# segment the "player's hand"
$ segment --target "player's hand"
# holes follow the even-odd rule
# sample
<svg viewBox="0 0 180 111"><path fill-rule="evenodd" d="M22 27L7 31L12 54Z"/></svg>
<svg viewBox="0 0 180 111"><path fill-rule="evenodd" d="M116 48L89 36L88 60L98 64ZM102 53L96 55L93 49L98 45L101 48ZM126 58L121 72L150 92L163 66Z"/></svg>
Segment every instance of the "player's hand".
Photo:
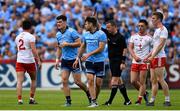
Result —
<svg viewBox="0 0 180 111"><path fill-rule="evenodd" d="M126 64L125 63L121 63L120 66L121 71L122 70L126 68Z"/></svg>
<svg viewBox="0 0 180 111"><path fill-rule="evenodd" d="M38 68L41 69L42 63L41 61L38 61Z"/></svg>
<svg viewBox="0 0 180 111"><path fill-rule="evenodd" d="M59 61L56 61L55 65L55 69L58 70L59 70L60 64L59 66Z"/></svg>
<svg viewBox="0 0 180 111"><path fill-rule="evenodd" d="M60 44L61 49L62 48L70 45L69 44L69 43L65 41L64 42Z"/></svg>
<svg viewBox="0 0 180 111"><path fill-rule="evenodd" d="M153 60L153 57L151 56L149 58L148 57L146 61L144 62L149 63Z"/></svg>
<svg viewBox="0 0 180 111"><path fill-rule="evenodd" d="M82 56L81 59L83 61L84 61L91 55L88 54L86 54Z"/></svg>
<svg viewBox="0 0 180 111"><path fill-rule="evenodd" d="M39 58L35 58L35 61L38 69L41 69L42 63L40 59Z"/></svg>
<svg viewBox="0 0 180 111"><path fill-rule="evenodd" d="M136 56L135 58L134 58L136 62L140 62L142 60L140 58Z"/></svg>
<svg viewBox="0 0 180 111"><path fill-rule="evenodd" d="M74 62L72 67L75 68L77 68L78 62L78 58L76 58L75 62Z"/></svg>

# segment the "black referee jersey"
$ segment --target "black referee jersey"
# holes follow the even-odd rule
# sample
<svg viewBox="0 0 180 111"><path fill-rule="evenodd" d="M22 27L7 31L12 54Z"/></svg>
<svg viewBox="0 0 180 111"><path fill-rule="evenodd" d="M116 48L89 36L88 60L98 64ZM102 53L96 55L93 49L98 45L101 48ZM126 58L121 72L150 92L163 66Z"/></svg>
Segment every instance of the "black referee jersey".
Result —
<svg viewBox="0 0 180 111"><path fill-rule="evenodd" d="M127 45L124 37L118 30L117 33L115 35L111 34L106 30L108 29L101 28L101 30L105 32L107 36L108 51L108 55L110 60L122 60L123 52L124 48L127 48Z"/></svg>

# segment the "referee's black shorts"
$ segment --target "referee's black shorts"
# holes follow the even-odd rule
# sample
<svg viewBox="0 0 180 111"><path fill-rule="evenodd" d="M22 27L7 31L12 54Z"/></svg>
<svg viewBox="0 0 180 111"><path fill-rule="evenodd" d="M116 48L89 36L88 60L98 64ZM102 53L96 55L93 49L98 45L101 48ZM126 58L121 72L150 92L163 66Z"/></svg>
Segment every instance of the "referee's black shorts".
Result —
<svg viewBox="0 0 180 111"><path fill-rule="evenodd" d="M121 60L110 60L110 67L112 75L112 77L121 77L121 74L122 70L120 68Z"/></svg>

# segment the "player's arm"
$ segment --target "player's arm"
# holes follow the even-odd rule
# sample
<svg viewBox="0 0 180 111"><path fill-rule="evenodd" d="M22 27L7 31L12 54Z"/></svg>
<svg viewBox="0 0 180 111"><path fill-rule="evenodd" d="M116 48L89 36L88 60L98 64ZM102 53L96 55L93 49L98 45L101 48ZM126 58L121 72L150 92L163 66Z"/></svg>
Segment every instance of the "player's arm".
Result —
<svg viewBox="0 0 180 111"><path fill-rule="evenodd" d="M141 61L140 60L140 58L136 56L136 55L133 49L134 49L134 43L129 42L129 46L128 49L131 55L135 60L137 62Z"/></svg>
<svg viewBox="0 0 180 111"><path fill-rule="evenodd" d="M126 66L125 63L127 51L127 48L124 48L123 51L122 60L121 61L120 68L121 70L125 69Z"/></svg>
<svg viewBox="0 0 180 111"><path fill-rule="evenodd" d="M79 59L81 59L82 56L85 51L86 45L86 43L84 42L82 42L80 47L78 51L78 55L74 63L73 64L73 68L76 68L79 61ZM82 60L80 60L80 61L81 61Z"/></svg>
<svg viewBox="0 0 180 111"><path fill-rule="evenodd" d="M60 47L62 48L67 46L70 47L79 47L81 44L80 38L78 38L74 41L76 42L70 43L63 41L65 42L61 43Z"/></svg>
<svg viewBox="0 0 180 111"><path fill-rule="evenodd" d="M82 42L80 47L78 51L78 58L81 58L84 52L85 52L86 44L85 42Z"/></svg>
<svg viewBox="0 0 180 111"><path fill-rule="evenodd" d="M160 51L160 49L161 51L164 46L166 42L166 38L160 38L160 45L159 43L158 47L156 47L152 53L151 57L154 58Z"/></svg>
<svg viewBox="0 0 180 111"><path fill-rule="evenodd" d="M58 46L60 45L57 45L56 56L56 60L55 67L58 71L59 67L58 69L59 65L59 58L60 58L62 53L61 49L62 48Z"/></svg>
<svg viewBox="0 0 180 111"><path fill-rule="evenodd" d="M35 42L30 42L30 46L32 50L33 55L37 61L40 68L41 64L41 61L36 49L35 44Z"/></svg>
<svg viewBox="0 0 180 111"><path fill-rule="evenodd" d="M103 51L104 51L105 43L106 42L99 42L99 47L95 50L91 52L86 54L82 57L82 61L84 61L89 57L92 55L99 53Z"/></svg>

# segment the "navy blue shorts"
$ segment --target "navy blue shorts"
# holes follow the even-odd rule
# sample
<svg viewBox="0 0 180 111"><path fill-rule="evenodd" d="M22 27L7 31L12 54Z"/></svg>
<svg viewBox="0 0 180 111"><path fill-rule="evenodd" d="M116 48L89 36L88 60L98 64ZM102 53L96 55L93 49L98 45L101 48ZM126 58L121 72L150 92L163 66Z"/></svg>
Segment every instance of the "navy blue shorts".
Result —
<svg viewBox="0 0 180 111"><path fill-rule="evenodd" d="M77 74L81 73L79 66L78 64L77 67L78 68L74 68L72 67L74 62L75 62L75 58L74 60L66 60L62 59L61 64L61 70L67 70L74 73L79 73Z"/></svg>
<svg viewBox="0 0 180 111"><path fill-rule="evenodd" d="M86 61L85 65L86 67L86 73L90 73L91 74L96 75L96 77L98 77L103 78L105 75L105 66L104 62L92 62Z"/></svg>

